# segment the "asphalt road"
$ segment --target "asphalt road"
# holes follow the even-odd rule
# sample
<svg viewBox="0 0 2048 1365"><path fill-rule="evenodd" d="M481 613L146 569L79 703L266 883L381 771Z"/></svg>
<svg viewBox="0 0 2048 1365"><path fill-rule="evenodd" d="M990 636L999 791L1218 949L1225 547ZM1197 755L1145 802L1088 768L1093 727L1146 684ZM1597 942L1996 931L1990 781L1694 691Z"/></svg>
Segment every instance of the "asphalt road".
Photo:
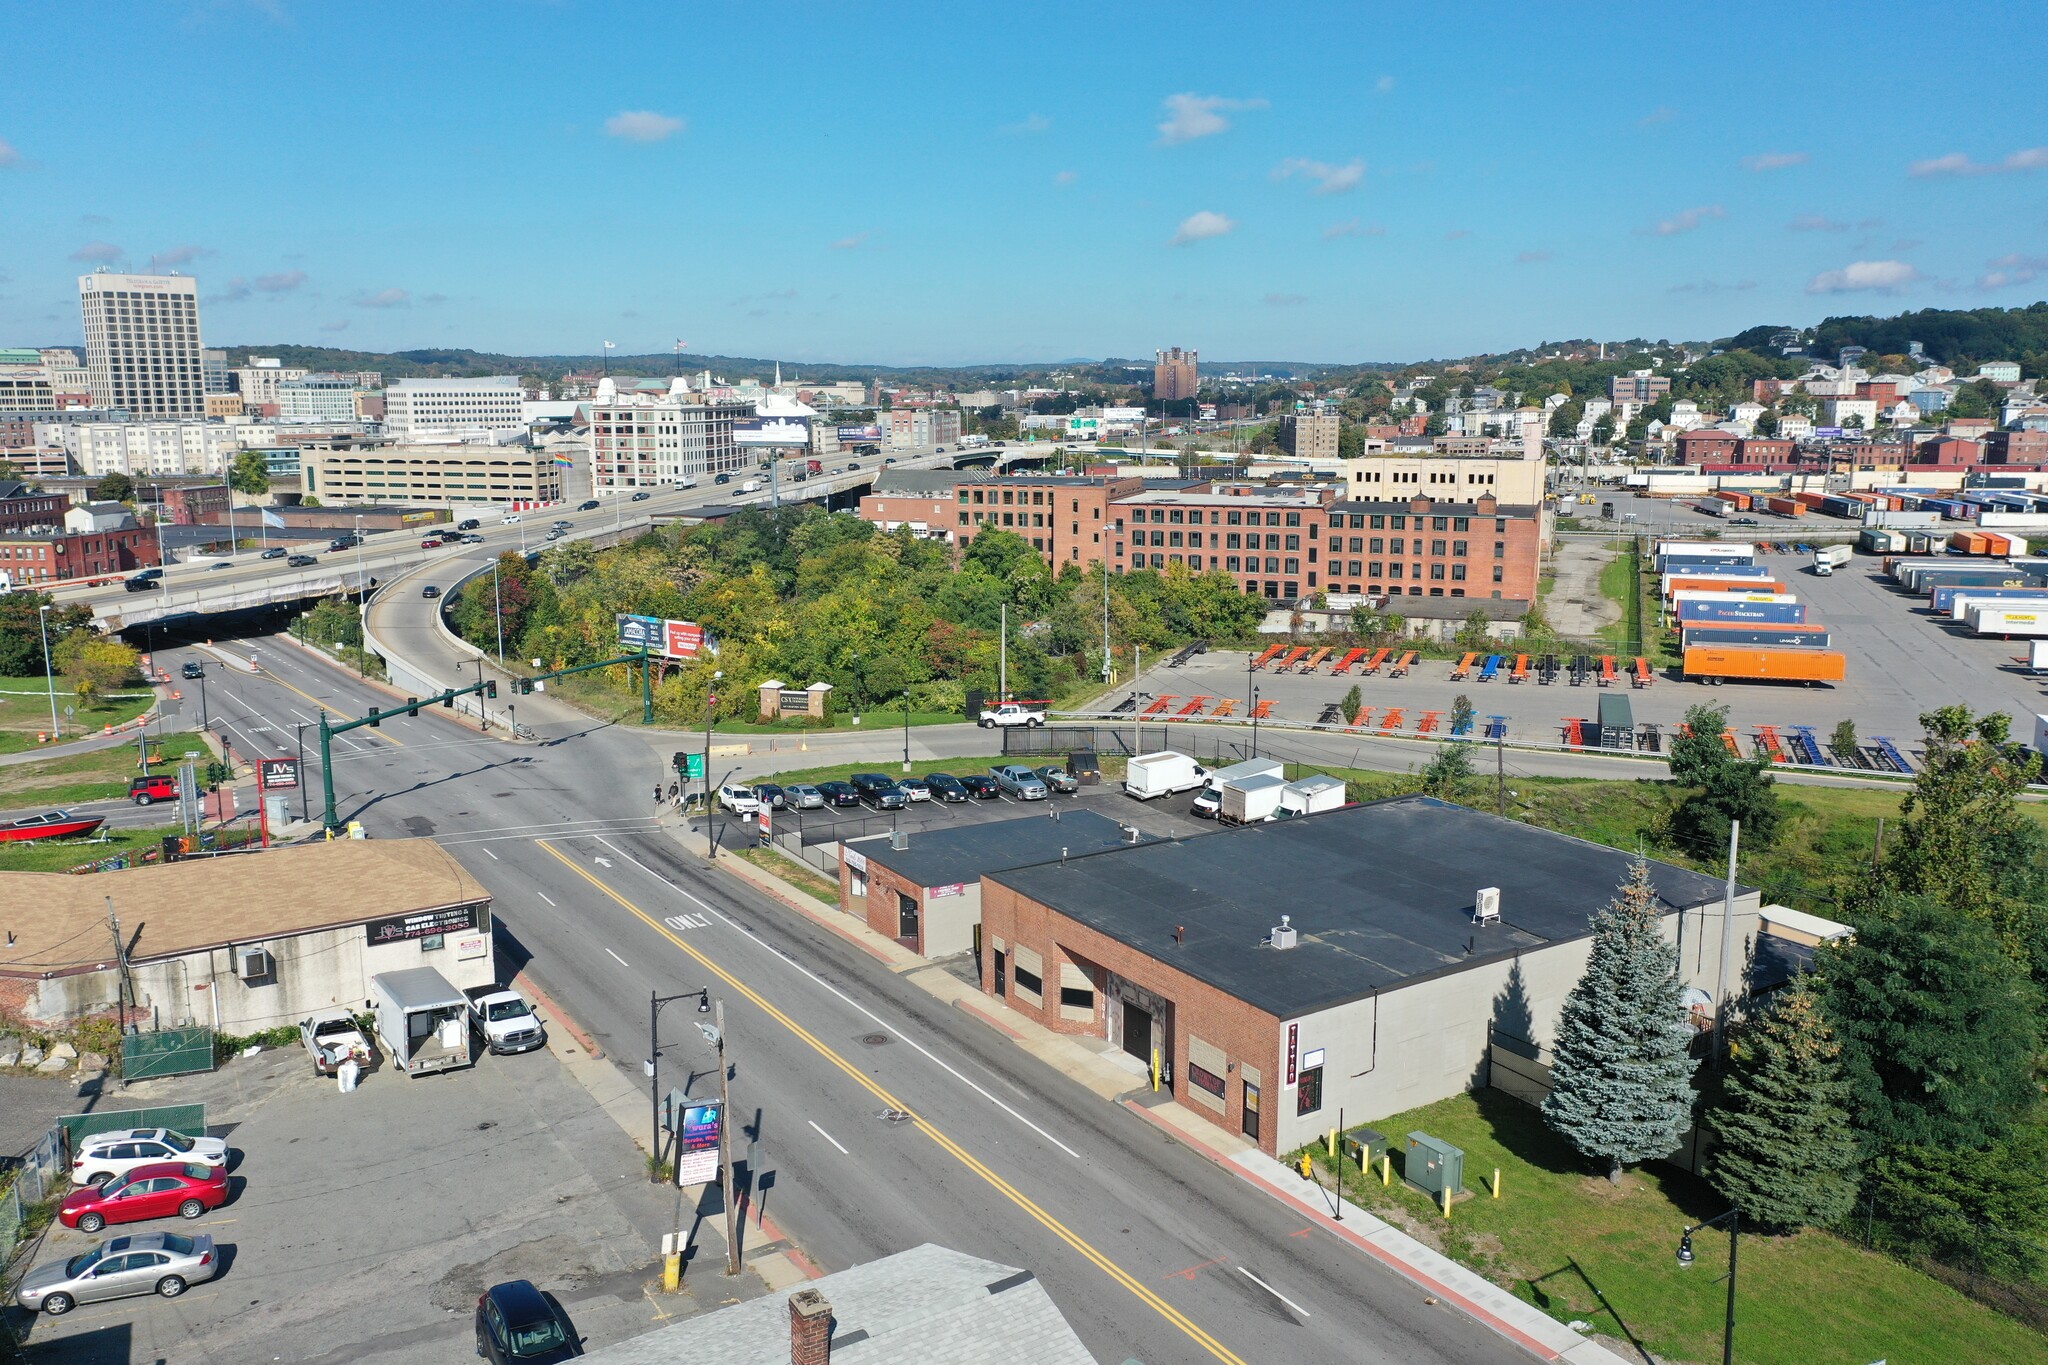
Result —
<svg viewBox="0 0 2048 1365"><path fill-rule="evenodd" d="M363 742L333 755L340 815L364 819L373 835L437 837L496 894L506 975L525 964L637 1085L647 1047L647 995L708 987L727 1004L735 1115L746 1131L739 1155L749 1204L763 1206L820 1263L833 1270L930 1240L1036 1271L1088 1345L1105 1361L1512 1361L1527 1357L1475 1321L1425 1301L1419 1291L1169 1138L1152 1124L1045 1067L971 1016L938 1005L917 987L680 849L651 819L652 750L632 733L587 722L545 729L541 744L508 745L432 714L344 737ZM251 642L266 672L235 684L226 720L260 751L292 744L292 725L322 706L351 717L382 696L288 644ZM663 1083L716 1084L715 1065L684 1003L662 1016Z"/></svg>

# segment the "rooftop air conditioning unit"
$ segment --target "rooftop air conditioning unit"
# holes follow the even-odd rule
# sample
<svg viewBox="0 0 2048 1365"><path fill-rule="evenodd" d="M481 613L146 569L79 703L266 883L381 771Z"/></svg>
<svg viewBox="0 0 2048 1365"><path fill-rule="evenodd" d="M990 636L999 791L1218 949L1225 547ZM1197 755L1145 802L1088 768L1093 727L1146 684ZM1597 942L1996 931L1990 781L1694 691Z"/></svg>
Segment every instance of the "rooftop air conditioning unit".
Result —
<svg viewBox="0 0 2048 1365"><path fill-rule="evenodd" d="M1500 922L1500 890L1497 886L1477 889L1473 914L1473 922L1483 926Z"/></svg>
<svg viewBox="0 0 2048 1365"><path fill-rule="evenodd" d="M1291 916L1283 914L1281 924L1270 931L1269 945L1277 950L1286 950L1295 948L1298 943L1298 931L1291 926Z"/></svg>
<svg viewBox="0 0 2048 1365"><path fill-rule="evenodd" d="M269 953L263 947L242 947L235 950L236 971L239 978L246 982L263 979L270 975L272 965Z"/></svg>
<svg viewBox="0 0 2048 1365"><path fill-rule="evenodd" d="M907 850L909 835L906 831L897 830L890 833L889 840L889 845L892 850L899 851Z"/></svg>

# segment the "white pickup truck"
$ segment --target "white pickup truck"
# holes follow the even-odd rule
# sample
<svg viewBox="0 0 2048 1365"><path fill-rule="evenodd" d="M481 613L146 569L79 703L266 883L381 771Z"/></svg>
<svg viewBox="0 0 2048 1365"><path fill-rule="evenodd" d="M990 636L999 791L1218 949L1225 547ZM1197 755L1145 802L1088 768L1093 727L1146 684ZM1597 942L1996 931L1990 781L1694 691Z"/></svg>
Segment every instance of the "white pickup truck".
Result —
<svg viewBox="0 0 2048 1365"><path fill-rule="evenodd" d="M981 728L991 728L1016 726L1039 727L1046 724L1049 715L1045 708L1028 706L1022 703L1006 702L981 711L978 723Z"/></svg>
<svg viewBox="0 0 2048 1365"><path fill-rule="evenodd" d="M301 1040L310 1055L316 1076L333 1076L344 1058L354 1055L360 1066L367 1068L374 1059L374 1051L351 1010L345 1008L334 1007L316 1011L300 1025Z"/></svg>
<svg viewBox="0 0 2048 1365"><path fill-rule="evenodd" d="M518 992L492 985L468 988L464 992L470 1001L472 1027L483 1037L490 1052L496 1055L520 1053L540 1047L546 1042L545 1030L527 1002Z"/></svg>

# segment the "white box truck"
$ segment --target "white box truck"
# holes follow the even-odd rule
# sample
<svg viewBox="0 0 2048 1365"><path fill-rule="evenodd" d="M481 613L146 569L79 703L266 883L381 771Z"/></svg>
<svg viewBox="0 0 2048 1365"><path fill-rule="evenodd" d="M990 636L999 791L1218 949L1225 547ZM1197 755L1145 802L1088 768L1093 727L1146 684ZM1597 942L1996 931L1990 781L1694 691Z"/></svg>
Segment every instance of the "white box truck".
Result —
<svg viewBox="0 0 2048 1365"><path fill-rule="evenodd" d="M1822 576L1831 576L1835 569L1849 562L1853 554L1853 547L1848 544L1837 544L1818 547L1813 555L1813 569L1816 574Z"/></svg>
<svg viewBox="0 0 2048 1365"><path fill-rule="evenodd" d="M1257 823L1279 818L1281 797L1288 784L1283 777L1271 773L1229 781L1221 787L1221 802L1217 817L1220 823L1231 824Z"/></svg>
<svg viewBox="0 0 2048 1365"><path fill-rule="evenodd" d="M462 1068L473 1064L469 997L430 966L381 973L372 977L370 1005L377 1031L396 1068L414 1076Z"/></svg>
<svg viewBox="0 0 2048 1365"><path fill-rule="evenodd" d="M1132 757L1128 760L1124 791L1140 800L1192 790L1204 784L1208 771L1187 755L1174 751L1159 751Z"/></svg>
<svg viewBox="0 0 2048 1365"><path fill-rule="evenodd" d="M1283 818L1323 812L1340 808L1346 803L1347 788L1343 780L1327 775L1315 775L1288 783L1281 792L1279 813Z"/></svg>
<svg viewBox="0 0 2048 1365"><path fill-rule="evenodd" d="M1214 818L1221 806L1221 792L1225 783L1258 776L1285 776L1284 765L1278 761L1267 759L1253 759L1210 771L1202 790L1195 798L1190 813L1201 818Z"/></svg>

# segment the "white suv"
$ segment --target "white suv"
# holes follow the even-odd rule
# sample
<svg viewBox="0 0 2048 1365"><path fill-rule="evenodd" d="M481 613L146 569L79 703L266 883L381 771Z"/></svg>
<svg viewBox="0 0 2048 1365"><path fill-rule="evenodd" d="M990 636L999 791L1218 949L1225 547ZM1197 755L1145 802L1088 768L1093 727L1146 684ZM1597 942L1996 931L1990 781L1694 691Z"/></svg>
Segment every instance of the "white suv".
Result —
<svg viewBox="0 0 2048 1365"><path fill-rule="evenodd" d="M74 1185L101 1184L138 1166L167 1162L220 1166L228 1160L225 1140L211 1137L191 1137L166 1128L109 1131L84 1138L72 1164L71 1179Z"/></svg>
<svg viewBox="0 0 2048 1365"><path fill-rule="evenodd" d="M761 807L760 800L750 786L738 783L727 783L719 788L717 793L720 804L727 810L737 814L746 815L757 814Z"/></svg>

